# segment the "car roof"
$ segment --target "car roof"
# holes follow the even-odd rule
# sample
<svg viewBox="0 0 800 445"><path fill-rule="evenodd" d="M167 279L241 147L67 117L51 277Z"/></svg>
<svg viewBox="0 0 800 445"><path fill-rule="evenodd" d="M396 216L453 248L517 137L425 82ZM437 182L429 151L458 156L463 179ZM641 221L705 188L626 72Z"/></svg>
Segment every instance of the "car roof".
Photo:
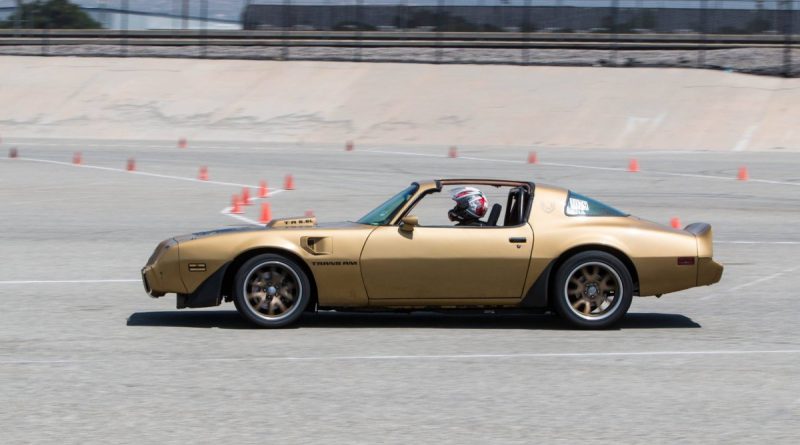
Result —
<svg viewBox="0 0 800 445"><path fill-rule="evenodd" d="M416 181L422 190L438 189L445 185L471 184L512 187L519 186L528 186L532 191L536 188L558 190L566 190L562 188L540 183L534 183L533 181L517 180L482 178L448 178L444 179L433 179Z"/></svg>

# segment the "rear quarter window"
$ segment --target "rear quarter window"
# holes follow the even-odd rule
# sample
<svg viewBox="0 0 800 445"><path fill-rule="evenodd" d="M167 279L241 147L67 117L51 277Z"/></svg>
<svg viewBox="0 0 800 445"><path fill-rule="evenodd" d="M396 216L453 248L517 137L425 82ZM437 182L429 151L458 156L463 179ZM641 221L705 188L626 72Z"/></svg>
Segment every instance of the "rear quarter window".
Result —
<svg viewBox="0 0 800 445"><path fill-rule="evenodd" d="M566 216L594 216L617 217L624 217L629 215L612 207L590 198L570 191L568 194L565 210Z"/></svg>

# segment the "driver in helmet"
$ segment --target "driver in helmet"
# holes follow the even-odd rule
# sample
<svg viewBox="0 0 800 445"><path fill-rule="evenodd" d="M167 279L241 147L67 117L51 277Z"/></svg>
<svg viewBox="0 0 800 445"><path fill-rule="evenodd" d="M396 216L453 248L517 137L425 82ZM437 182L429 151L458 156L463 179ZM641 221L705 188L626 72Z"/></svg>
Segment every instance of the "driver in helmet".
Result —
<svg viewBox="0 0 800 445"><path fill-rule="evenodd" d="M451 197L456 203L455 207L448 211L448 216L451 221L457 222L456 226L484 226L487 224L479 219L486 214L488 206L488 201L485 196L479 189L472 187L458 187L451 191Z"/></svg>

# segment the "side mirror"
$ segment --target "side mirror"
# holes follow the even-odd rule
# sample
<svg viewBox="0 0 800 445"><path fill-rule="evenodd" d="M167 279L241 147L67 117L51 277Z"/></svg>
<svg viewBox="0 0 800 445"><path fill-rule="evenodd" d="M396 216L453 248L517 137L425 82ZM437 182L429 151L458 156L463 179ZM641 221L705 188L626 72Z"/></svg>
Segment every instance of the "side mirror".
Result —
<svg viewBox="0 0 800 445"><path fill-rule="evenodd" d="M406 232L412 232L414 229L414 227L419 225L419 221L417 216L405 216L401 221L399 227L400 230Z"/></svg>

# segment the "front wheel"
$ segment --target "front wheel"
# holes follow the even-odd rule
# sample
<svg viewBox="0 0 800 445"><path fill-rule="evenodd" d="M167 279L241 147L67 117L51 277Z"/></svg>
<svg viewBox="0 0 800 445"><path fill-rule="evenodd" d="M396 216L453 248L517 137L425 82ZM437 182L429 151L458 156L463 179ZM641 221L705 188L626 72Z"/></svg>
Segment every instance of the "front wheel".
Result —
<svg viewBox="0 0 800 445"><path fill-rule="evenodd" d="M599 329L608 327L620 321L629 309L633 294L633 281L627 267L616 257L608 253L600 251L588 251L577 254L566 261L557 271L553 296L554 307L561 316L575 326L582 328L592 328Z"/></svg>
<svg viewBox="0 0 800 445"><path fill-rule="evenodd" d="M302 314L310 299L311 288L309 279L303 269L294 261L280 255L270 254L261 254L245 262L236 274L234 294L235 304L238 311L245 319L262 327L271 328L284 327L296 321Z"/></svg>

